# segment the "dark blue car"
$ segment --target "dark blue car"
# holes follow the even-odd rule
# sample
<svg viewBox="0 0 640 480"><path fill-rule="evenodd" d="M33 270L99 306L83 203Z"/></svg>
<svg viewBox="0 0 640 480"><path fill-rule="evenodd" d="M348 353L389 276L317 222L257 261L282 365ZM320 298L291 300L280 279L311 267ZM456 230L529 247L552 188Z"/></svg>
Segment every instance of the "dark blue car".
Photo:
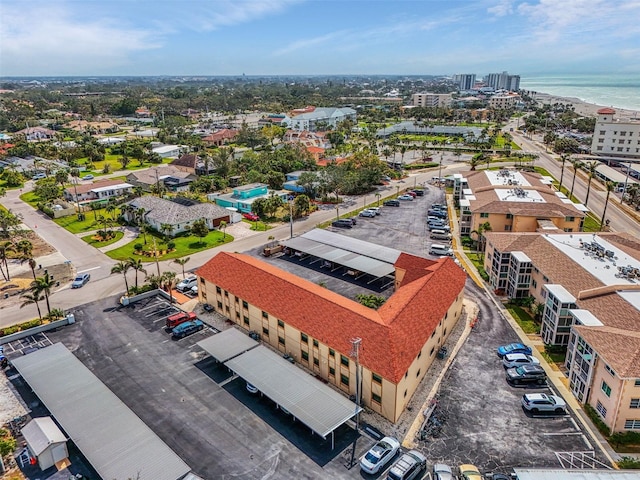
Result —
<svg viewBox="0 0 640 480"><path fill-rule="evenodd" d="M531 355L532 351L531 347L524 345L520 343L510 343L512 344L505 345L498 347L497 351L498 357L503 358L506 354L519 353L525 354L527 355Z"/></svg>

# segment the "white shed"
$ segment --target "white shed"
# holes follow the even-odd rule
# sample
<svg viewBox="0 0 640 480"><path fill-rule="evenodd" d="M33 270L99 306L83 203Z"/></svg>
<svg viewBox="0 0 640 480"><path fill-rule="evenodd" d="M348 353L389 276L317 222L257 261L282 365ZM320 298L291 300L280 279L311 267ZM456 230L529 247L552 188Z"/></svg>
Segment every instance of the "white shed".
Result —
<svg viewBox="0 0 640 480"><path fill-rule="evenodd" d="M68 452L66 443L67 439L54 422L51 417L39 417L32 420L23 427L22 433L26 442L31 458L37 459L38 465L43 471L55 465L59 470L67 467L70 463L68 459Z"/></svg>

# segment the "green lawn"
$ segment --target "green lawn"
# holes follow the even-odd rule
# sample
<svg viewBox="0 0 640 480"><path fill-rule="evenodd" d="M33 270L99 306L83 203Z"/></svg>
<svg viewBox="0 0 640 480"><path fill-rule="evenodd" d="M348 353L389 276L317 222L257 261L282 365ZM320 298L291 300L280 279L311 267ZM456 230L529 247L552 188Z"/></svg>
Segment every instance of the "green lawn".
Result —
<svg viewBox="0 0 640 480"><path fill-rule="evenodd" d="M96 248L100 248L114 243L121 239L124 235L124 233L120 231L116 231L114 237L108 240L104 241L99 241L92 239L93 235L89 235L82 237L82 240Z"/></svg>
<svg viewBox="0 0 640 480"><path fill-rule="evenodd" d="M584 232L600 232L600 220L594 217L592 213L588 213L584 220L583 229Z"/></svg>
<svg viewBox="0 0 640 480"><path fill-rule="evenodd" d="M159 260L167 260L181 257L222 245L234 241L233 237L217 230L212 230L207 236L202 239L194 236L182 236L171 239L175 244L175 250L159 257ZM128 244L105 253L110 257L117 260L125 260L129 258L140 259L144 262L153 262L155 258L148 256L134 254L134 245L140 243L144 242L143 236L139 236L138 238ZM147 248L152 250L152 238L151 234L147 234ZM162 242L160 242L156 239L158 251L167 245Z"/></svg>
<svg viewBox="0 0 640 480"><path fill-rule="evenodd" d="M22 194L19 198L26 203L27 203L33 207L33 208L37 208L37 204L40 200L39 199L35 194L35 193L31 191L32 192L27 192Z"/></svg>
<svg viewBox="0 0 640 480"><path fill-rule="evenodd" d="M505 306L512 316L523 330L527 334L540 334L540 324L534 321L534 319L523 309L519 306L512 304L506 304Z"/></svg>
<svg viewBox="0 0 640 480"><path fill-rule="evenodd" d="M75 234L85 232L101 229L105 227L100 223L96 222L96 217L104 216L111 217L111 213L107 213L105 209L104 208L94 211L84 212L85 220L78 220L78 215L72 215L65 217L54 219L54 222L66 229L70 232Z"/></svg>
<svg viewBox="0 0 640 480"><path fill-rule="evenodd" d="M121 164L118 160L122 155L109 154L105 154L105 159L97 162L93 162L93 169L82 172L84 174L90 173L95 176L104 175L103 170L105 165L109 163L111 172L122 171L134 171L152 166L154 165L146 161L142 166L137 159L132 158L126 169L123 170ZM77 160L79 165L84 165L88 158L84 157ZM174 160L171 158L162 158L162 164L167 164Z"/></svg>
<svg viewBox="0 0 640 480"><path fill-rule="evenodd" d="M248 223L250 226L250 230L255 231L266 231L273 228L273 227L262 221L252 221L243 218L242 222Z"/></svg>

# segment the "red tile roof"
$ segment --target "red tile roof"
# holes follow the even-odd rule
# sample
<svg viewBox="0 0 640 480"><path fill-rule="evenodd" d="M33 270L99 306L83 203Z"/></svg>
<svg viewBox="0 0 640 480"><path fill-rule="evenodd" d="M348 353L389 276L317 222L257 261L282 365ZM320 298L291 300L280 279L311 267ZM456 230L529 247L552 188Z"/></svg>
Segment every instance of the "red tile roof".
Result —
<svg viewBox="0 0 640 480"><path fill-rule="evenodd" d="M351 349L350 340L355 337L362 338L361 364L394 383L398 383L464 287L466 275L450 258L434 262L404 254L399 258L397 266L407 271L402 285L378 311L374 310L258 259L243 254L220 252L197 271L198 275L278 318L338 351L347 354Z"/></svg>
<svg viewBox="0 0 640 480"><path fill-rule="evenodd" d="M606 107L598 110L597 109L597 114L604 115L612 115L616 113L616 111L615 110L611 108Z"/></svg>

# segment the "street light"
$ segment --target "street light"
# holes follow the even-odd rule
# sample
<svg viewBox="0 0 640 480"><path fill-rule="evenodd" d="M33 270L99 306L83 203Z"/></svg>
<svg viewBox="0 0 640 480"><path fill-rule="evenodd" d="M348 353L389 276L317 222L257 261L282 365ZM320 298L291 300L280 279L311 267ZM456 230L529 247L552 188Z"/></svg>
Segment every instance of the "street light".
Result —
<svg viewBox="0 0 640 480"><path fill-rule="evenodd" d="M364 195L363 200L363 209L366 208L366 197L368 196Z"/></svg>
<svg viewBox="0 0 640 480"><path fill-rule="evenodd" d="M375 194L377 198L377 204L378 208L380 206L380 202L381 194L377 193Z"/></svg>
<svg viewBox="0 0 640 480"><path fill-rule="evenodd" d="M336 220L339 220L339 207L340 206L336 205Z"/></svg>
<svg viewBox="0 0 640 480"><path fill-rule="evenodd" d="M289 203L290 215L290 237L292 240L293 236L293 202L290 197Z"/></svg>
<svg viewBox="0 0 640 480"><path fill-rule="evenodd" d="M442 166L443 158L443 154L442 152L440 156L439 169L439 173L438 184L440 189L442 189Z"/></svg>

